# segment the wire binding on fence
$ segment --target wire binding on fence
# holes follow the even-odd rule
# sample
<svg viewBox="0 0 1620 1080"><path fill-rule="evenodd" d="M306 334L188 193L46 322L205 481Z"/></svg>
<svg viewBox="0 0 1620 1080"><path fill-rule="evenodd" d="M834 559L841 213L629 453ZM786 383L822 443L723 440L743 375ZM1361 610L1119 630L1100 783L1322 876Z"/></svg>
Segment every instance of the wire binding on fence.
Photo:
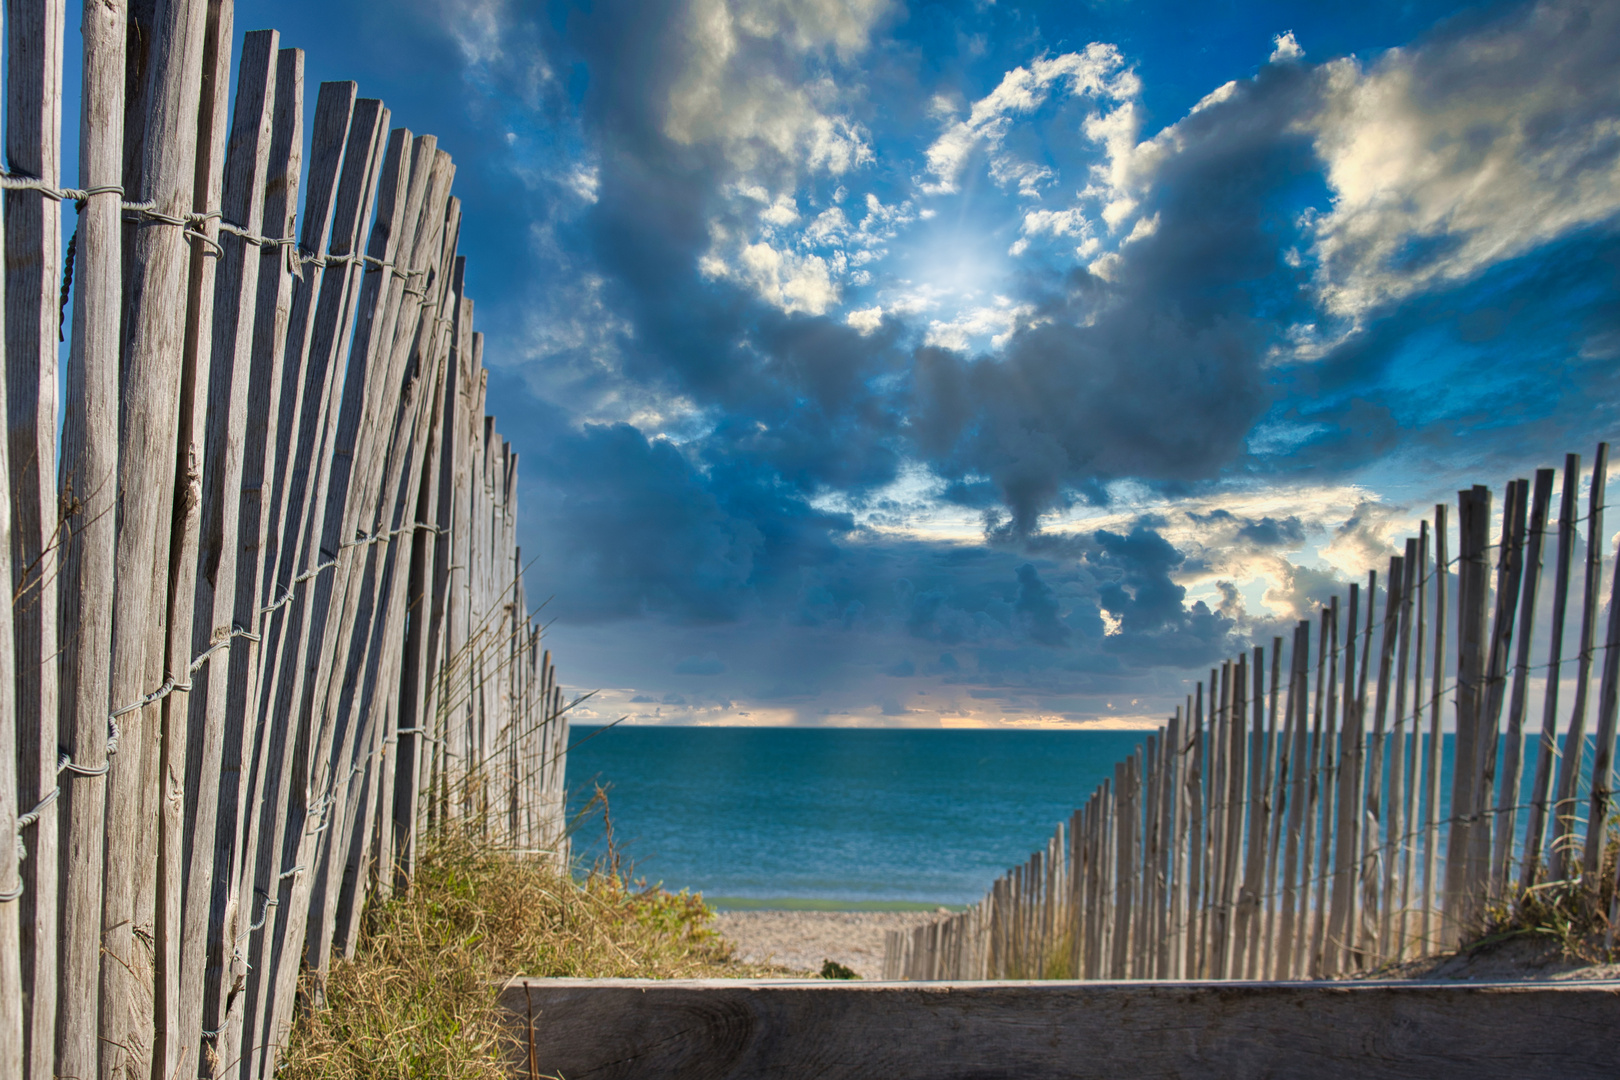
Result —
<svg viewBox="0 0 1620 1080"><path fill-rule="evenodd" d="M208 245L207 255L217 257L224 255L220 244L200 229L210 221L215 221L218 231L228 233L255 247L282 247L288 251L290 271L295 272L305 263L326 267L361 264L368 270L391 270L396 277L407 280L427 274L430 268L400 269L393 263L364 253L336 254L317 254L303 249L296 237L274 237L256 233L246 227L224 219L221 209L176 215L160 212L153 201L136 202L124 200L121 207L130 220L152 222L181 228L185 234ZM90 197L116 193L122 200L125 193L123 185L101 185L83 189L53 185L40 178L17 173L0 172L0 190L35 191L56 202L73 201L81 209ZM422 292L406 288L405 293L420 296Z"/></svg>

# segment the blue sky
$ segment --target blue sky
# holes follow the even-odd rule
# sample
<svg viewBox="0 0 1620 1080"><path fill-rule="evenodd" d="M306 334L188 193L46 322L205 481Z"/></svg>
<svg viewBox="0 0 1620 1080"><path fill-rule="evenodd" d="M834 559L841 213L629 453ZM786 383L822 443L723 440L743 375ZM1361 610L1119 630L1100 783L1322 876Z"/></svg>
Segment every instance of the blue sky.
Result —
<svg viewBox="0 0 1620 1080"><path fill-rule="evenodd" d="M1620 10L1609 4L1267 3L909 4L886 0L743 0L420 3L238 3L237 32L269 25L306 52L310 80L348 78L455 156L470 285L492 372L490 407L521 456L522 543L567 681L601 692L587 717L682 723L1127 724L1164 716L1199 670L1275 634L1391 554L1431 504L1476 481L1496 486L1616 433L1620 344Z"/></svg>

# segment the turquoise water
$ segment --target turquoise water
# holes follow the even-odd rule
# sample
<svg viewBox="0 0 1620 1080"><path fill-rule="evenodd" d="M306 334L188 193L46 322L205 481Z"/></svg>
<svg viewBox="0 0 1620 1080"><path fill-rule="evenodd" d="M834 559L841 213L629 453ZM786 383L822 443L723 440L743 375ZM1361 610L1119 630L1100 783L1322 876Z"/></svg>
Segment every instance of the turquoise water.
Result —
<svg viewBox="0 0 1620 1080"><path fill-rule="evenodd" d="M593 729L575 728L566 779L575 808L589 798L592 779L607 784L616 839L635 863L635 873L670 889L691 888L713 898L962 904L979 900L994 879L1039 846L1144 737L1142 732L618 727L582 743ZM597 821L581 826L575 851L588 857L602 830Z"/></svg>
<svg viewBox="0 0 1620 1080"><path fill-rule="evenodd" d="M692 888L723 907L770 906L877 907L955 905L977 902L997 876L1029 857L1145 737L1146 732L641 727L574 728L567 769L571 805L576 811L590 799L593 781L607 786L616 839L637 875L671 889ZM601 820L584 821L575 839L575 852L588 861L601 851ZM1446 736L1440 817L1449 814L1451 736ZM1526 794L1533 778L1533 739L1523 781Z"/></svg>

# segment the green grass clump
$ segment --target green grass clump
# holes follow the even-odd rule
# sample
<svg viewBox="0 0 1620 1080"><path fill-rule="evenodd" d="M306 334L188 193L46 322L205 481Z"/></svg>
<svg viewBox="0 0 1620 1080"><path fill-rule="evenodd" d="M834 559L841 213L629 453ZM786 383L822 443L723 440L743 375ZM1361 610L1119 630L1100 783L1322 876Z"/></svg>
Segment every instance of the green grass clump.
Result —
<svg viewBox="0 0 1620 1080"><path fill-rule="evenodd" d="M353 960L335 961L323 986L307 973L301 987L299 1015L281 1059L283 1080L347 1080L418 1077L494 1080L506 1076L499 1057L502 1028L497 1002L500 985L512 976L693 978L780 975L782 970L738 964L711 926L713 913L698 895L644 888L626 881L613 864L578 879L541 863L519 859L465 835L434 838L425 845L410 892L369 905Z"/></svg>

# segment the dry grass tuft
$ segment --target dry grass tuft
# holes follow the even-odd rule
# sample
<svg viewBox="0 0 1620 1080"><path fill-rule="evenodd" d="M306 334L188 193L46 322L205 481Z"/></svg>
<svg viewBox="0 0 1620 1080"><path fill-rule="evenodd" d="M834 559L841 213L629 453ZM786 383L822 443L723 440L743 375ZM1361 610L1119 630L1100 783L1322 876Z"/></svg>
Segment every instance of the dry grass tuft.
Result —
<svg viewBox="0 0 1620 1080"><path fill-rule="evenodd" d="M1487 925L1478 937L1463 947L1465 952L1479 952L1522 937L1550 942L1564 957L1590 964L1601 964L1615 960L1614 935L1610 920L1616 901L1616 862L1620 855L1620 831L1611 826L1596 879L1591 881L1579 879L1545 881L1521 893L1512 904L1493 904L1487 911Z"/></svg>
<svg viewBox="0 0 1620 1080"><path fill-rule="evenodd" d="M496 1003L500 983L511 976L697 978L781 975L781 970L739 964L710 925L713 914L699 896L631 886L611 865L578 880L541 864L512 857L466 836L437 837L426 846L411 893L369 906L354 960L335 963L323 989L306 974L300 997L306 1003L324 989L324 1008L301 1008L282 1059L287 1080L359 1080L363 1078L453 1077L459 1080L494 1080L505 1075L497 1057L501 1028Z"/></svg>

